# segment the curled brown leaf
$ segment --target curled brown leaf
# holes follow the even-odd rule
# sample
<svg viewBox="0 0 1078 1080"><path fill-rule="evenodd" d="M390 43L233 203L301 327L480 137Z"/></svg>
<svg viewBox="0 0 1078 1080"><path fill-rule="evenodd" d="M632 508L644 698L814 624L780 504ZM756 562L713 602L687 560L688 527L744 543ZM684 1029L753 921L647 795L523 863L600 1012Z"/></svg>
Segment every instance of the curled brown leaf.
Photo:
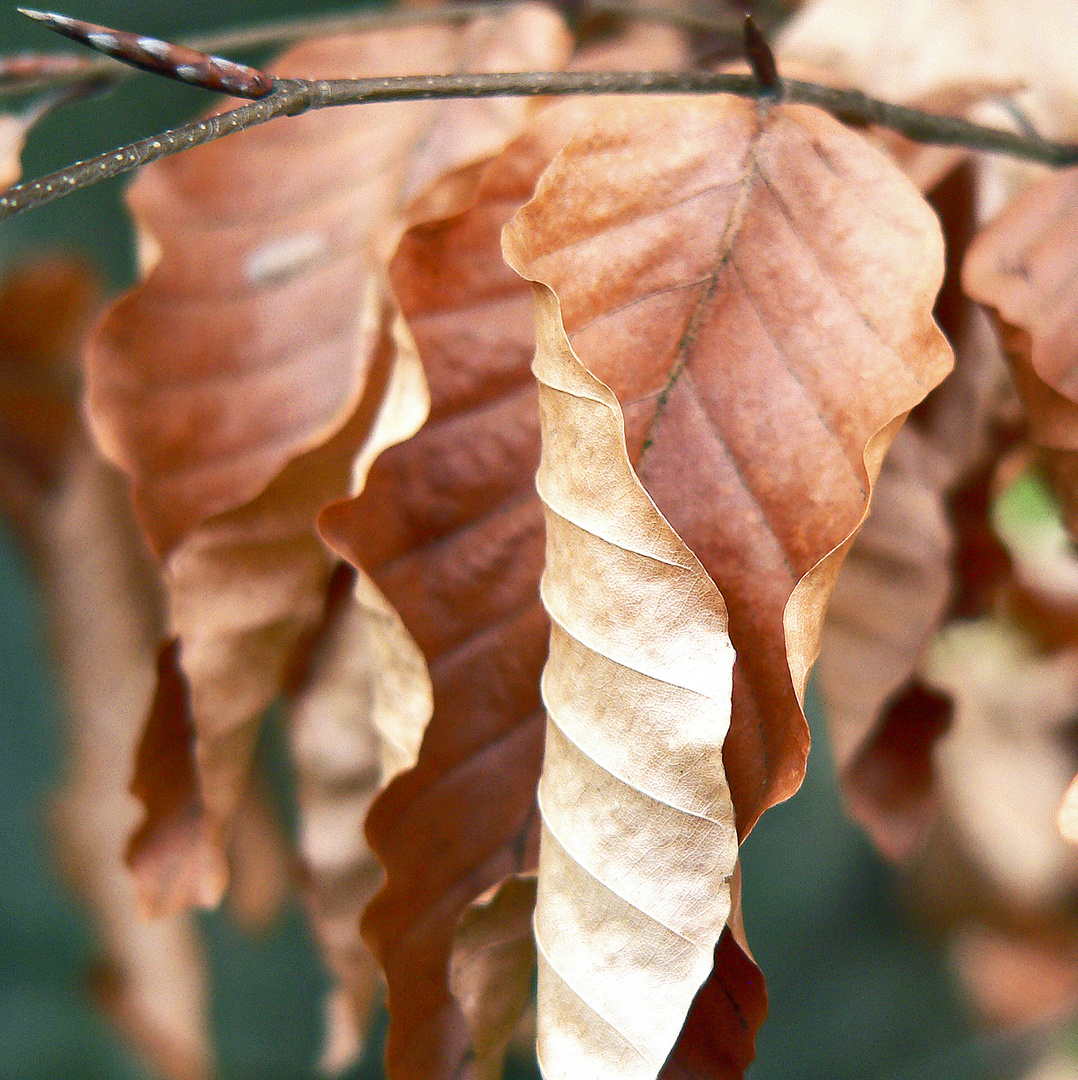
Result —
<svg viewBox="0 0 1078 1080"><path fill-rule="evenodd" d="M190 687L205 835L221 850L244 787L262 710L283 684L294 648L318 625L333 560L316 535L314 520L323 505L352 491L354 461L375 426L394 367L393 309L383 284L384 266L404 228L413 220L448 212L462 193L435 180L498 151L518 130L531 107L525 102L456 101L326 111L254 130L152 166L129 193L152 265L143 284L113 307L91 345L90 415L104 451L132 476L139 513L165 568L173 630L181 641L180 662ZM547 9L525 4L499 16L478 18L464 27L411 27L304 43L275 66L275 74L331 77L443 71L557 67L569 49L561 21ZM219 897L223 876L190 874L188 902L208 903ZM157 886L148 863L142 875L148 900Z"/></svg>

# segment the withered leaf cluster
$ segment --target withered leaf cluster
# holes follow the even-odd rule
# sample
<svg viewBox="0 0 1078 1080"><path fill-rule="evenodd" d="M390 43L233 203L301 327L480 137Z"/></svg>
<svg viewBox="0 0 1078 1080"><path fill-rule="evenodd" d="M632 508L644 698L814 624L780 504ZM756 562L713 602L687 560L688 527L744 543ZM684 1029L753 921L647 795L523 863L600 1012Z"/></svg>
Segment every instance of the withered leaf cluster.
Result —
<svg viewBox="0 0 1078 1080"><path fill-rule="evenodd" d="M844 126L811 106L717 96L564 100L493 99L383 104L281 120L145 168L126 196L138 230L142 280L86 329L88 278L68 263L13 274L0 301L0 492L42 566L72 710L74 762L55 820L74 871L102 915L118 971L105 998L162 1070L174 1077L211 1076L201 963L184 912L225 898L257 926L297 884L332 976L324 1066L335 1072L356 1058L384 977L390 1018L386 1060L391 1080L497 1077L538 973L538 1062L547 1080L733 1080L749 1065L767 997L741 924L739 848L763 813L798 790L809 746L803 694L816 658L848 808L896 860L951 843L998 895L1001 925L1044 928L1078 879L1053 817L1075 768L1068 724L1078 712L1078 570L1065 530L1078 522L1078 185L1072 172L1040 177ZM301 42L270 70L299 77L688 66L690 44L675 30L633 31L582 47L555 11L530 1L493 15ZM931 110L968 113L1014 90L1013 62L909 74L859 59L873 44L843 0L818 0L788 29L779 60L831 66L833 78L902 87ZM285 717L301 816L294 852L271 817L256 762L264 710L277 700ZM0 143L0 184L16 176L22 126ZM1063 835L1078 838L1078 788L1061 805ZM998 811L1022 776L1022 815ZM1047 513L1023 511L1021 492L1040 492ZM1056 950L1078 968L1075 930ZM77 402L75 356L82 360L84 427Z"/></svg>

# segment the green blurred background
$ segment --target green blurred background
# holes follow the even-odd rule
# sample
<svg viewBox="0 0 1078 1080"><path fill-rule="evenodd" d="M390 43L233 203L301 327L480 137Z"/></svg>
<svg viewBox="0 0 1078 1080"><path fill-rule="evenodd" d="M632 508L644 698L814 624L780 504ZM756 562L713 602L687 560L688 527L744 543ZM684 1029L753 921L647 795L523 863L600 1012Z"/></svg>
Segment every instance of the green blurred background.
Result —
<svg viewBox="0 0 1078 1080"><path fill-rule="evenodd" d="M805 786L793 800L767 814L743 850L746 924L756 957L767 977L771 1006L751 1075L757 1080L913 1080L917 1078L1008 1078L1023 1068L1021 1045L976 1034L963 1009L937 945L920 934L898 910L891 877L839 806L817 709L812 710L816 741ZM28 567L6 532L0 536L0 914L0 1080L134 1080L147 1074L88 1003L85 982L98 956L92 927L55 872L42 814L59 775L63 738L61 706L44 646L43 616ZM267 938L247 940L224 913L201 918L213 969L213 1021L224 1080L295 1080L312 1076L321 1033L320 1000L326 979L295 907ZM108 97L70 105L35 131L24 158L25 175L34 176L189 118L207 103L204 93L147 76L133 79ZM118 205L122 184L113 181L0 225L0 264L6 265L43 245L87 253L116 288L131 280L131 231ZM262 0L159 4L126 0L64 0L63 13L171 39L283 15L312 14L355 5ZM0 9L0 54L68 46L11 9ZM353 1076L379 1076L379 1038ZM269 756L286 773L278 741L270 737ZM511 1063L520 1078L534 1073L531 1062Z"/></svg>

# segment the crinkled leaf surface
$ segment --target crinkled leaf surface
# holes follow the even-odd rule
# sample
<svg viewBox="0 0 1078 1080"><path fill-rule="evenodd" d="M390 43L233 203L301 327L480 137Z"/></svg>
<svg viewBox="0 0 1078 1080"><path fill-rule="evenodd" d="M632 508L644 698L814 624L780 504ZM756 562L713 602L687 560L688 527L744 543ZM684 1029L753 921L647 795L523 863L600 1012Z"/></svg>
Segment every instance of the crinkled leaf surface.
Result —
<svg viewBox="0 0 1078 1080"><path fill-rule="evenodd" d="M693 999L712 969L712 954L730 913L730 881L738 855L734 811L720 758L729 722L734 658L723 599L701 565L657 511L630 465L618 399L576 359L563 330L556 295L541 285L537 290L537 348L534 370L539 383L543 446L537 486L545 510L547 543L541 596L552 621L550 654L542 679L548 718L539 800L543 823L535 927L539 955L538 1056L546 1078L656 1077L676 1040Z"/></svg>
<svg viewBox="0 0 1078 1080"><path fill-rule="evenodd" d="M443 185L438 206L427 198L437 177L496 152L520 128L529 106L505 101L429 103L329 111L261 128L155 166L132 189L131 200L154 263L145 283L112 309L91 349L90 411L100 443L133 477L139 512L163 560L183 672L190 681L207 850L224 848L229 823L243 789L261 710L281 686L292 650L320 622L331 561L312 525L323 504L346 495L355 480L354 460L381 416L381 397L396 371L392 305L383 290L383 267L408 221L446 211L461 192ZM464 27L416 27L305 43L276 66L280 74L339 76L429 71L557 67L569 48L560 19L539 6L525 5L499 17L478 19ZM200 886L195 874L187 901L212 902L224 881L219 866ZM148 902L157 886L149 871L143 874ZM390 441L414 430L411 420Z"/></svg>
<svg viewBox="0 0 1078 1080"><path fill-rule="evenodd" d="M792 793L801 781L808 739L799 699L817 648L823 608L845 547L863 518L884 450L907 411L948 371L951 353L930 317L942 274L942 246L936 221L910 183L877 151L817 110L793 106L760 112L753 102L719 100L615 106L557 157L531 200L505 232L506 256L521 273L554 289L571 347L589 371L612 389L624 411L628 454L651 498L723 592L737 658L733 681L733 719L722 753L742 836L766 807ZM697 1014L682 1040L690 1045L703 1015Z"/></svg>
<svg viewBox="0 0 1078 1080"><path fill-rule="evenodd" d="M816 110L790 106L759 114L754 104L723 100L611 110L603 125L562 153L506 237L514 265L558 292L568 337L580 358L617 393L625 413L629 452L650 495L718 583L728 606L735 649L734 721L724 754L743 835L766 806L792 793L800 782L807 736L797 699L816 651L822 605L837 569L837 552L861 522L884 449L905 414L949 369L952 357L929 312L942 276L942 245L934 217L906 179L876 151Z"/></svg>
<svg viewBox="0 0 1078 1080"><path fill-rule="evenodd" d="M535 795L543 739L538 677L546 654L548 627L537 595L542 562L542 513L532 483L540 452L536 392L529 371L534 345L530 289L500 261L500 230L533 189L535 179L566 137L575 102L548 111L485 173L473 208L445 221L415 227L406 234L391 268L392 283L423 360L431 395L431 417L413 438L384 452L374 463L361 496L323 512L320 525L328 541L364 573L391 603L426 659L433 688L433 712L415 768L397 777L376 800L368 820L368 835L388 874L364 921L364 931L386 970L391 1021L386 1048L391 1074L402 1077L453 1076L471 1051L468 1026L449 989L450 952L458 918L471 901L510 874L535 868L537 834Z"/></svg>

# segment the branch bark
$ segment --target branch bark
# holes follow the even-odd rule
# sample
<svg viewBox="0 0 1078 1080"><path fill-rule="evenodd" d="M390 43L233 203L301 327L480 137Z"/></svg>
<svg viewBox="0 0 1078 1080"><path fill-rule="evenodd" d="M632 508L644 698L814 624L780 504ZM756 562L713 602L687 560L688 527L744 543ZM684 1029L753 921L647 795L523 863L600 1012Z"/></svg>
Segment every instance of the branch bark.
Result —
<svg viewBox="0 0 1078 1080"><path fill-rule="evenodd" d="M0 220L166 156L285 115L297 115L312 109L381 102L443 98L585 94L686 94L725 93L774 101L774 90L763 86L753 75L688 72L552 72L431 76L344 80L278 80L272 93L261 99L206 119L197 121L86 160L36 180L15 185L0 197ZM1053 142L1034 135L1016 133L884 102L854 90L837 89L793 80L782 80L782 100L816 105L847 123L881 125L927 145L958 145L1058 167L1078 164L1078 145Z"/></svg>

